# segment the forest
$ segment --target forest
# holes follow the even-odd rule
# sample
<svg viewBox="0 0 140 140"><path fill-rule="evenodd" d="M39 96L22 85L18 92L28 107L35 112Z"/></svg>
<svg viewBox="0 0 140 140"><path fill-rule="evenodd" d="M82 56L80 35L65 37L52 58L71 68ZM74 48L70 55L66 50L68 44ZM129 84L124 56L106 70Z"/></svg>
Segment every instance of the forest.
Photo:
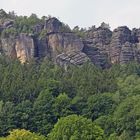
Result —
<svg viewBox="0 0 140 140"><path fill-rule="evenodd" d="M126 64L112 64L112 66L106 68L102 68L94 65L92 62L88 61L82 65L70 65L65 69L56 64L46 57L38 59L35 58L30 60L30 62L21 63L18 59L13 59L0 53L0 140L140 140L140 65L138 62L132 61ZM3 25L7 19L14 20L13 27L0 28L0 37L3 38L17 37L21 33L29 34L39 38L44 38L48 31L43 29L38 32L33 28L36 24L44 23L44 22L47 17L42 17L40 20L34 13L30 17L22 16L16 16L14 12L7 13L3 10L0 10L0 21ZM78 36L83 38L86 36L85 29L75 27L72 31ZM71 29L65 24L62 25L61 32L67 32ZM109 28L107 24L102 24L102 26L106 26Z"/></svg>
<svg viewBox="0 0 140 140"><path fill-rule="evenodd" d="M89 62L79 66L69 66L66 72L63 68L56 65L50 61L45 59L38 61L33 60L29 63L22 64L17 60L12 60L1 56L0 61L0 132L1 140L19 140L23 139L28 140L36 139L41 140L94 140L140 140L140 94L140 64L134 62L124 65L114 65L108 69L104 69L98 68Z"/></svg>

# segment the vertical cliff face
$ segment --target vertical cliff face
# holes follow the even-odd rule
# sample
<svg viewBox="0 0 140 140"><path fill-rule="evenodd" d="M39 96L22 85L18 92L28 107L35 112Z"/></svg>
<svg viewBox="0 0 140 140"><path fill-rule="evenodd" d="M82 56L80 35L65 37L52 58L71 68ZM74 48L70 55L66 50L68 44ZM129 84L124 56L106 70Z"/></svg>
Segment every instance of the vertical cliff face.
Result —
<svg viewBox="0 0 140 140"><path fill-rule="evenodd" d="M108 45L109 44L111 40L112 32L107 28L100 27L98 28L94 28L93 30L89 30L87 33L87 39L91 39L92 40L92 44L94 45L98 45L102 47L105 45Z"/></svg>
<svg viewBox="0 0 140 140"><path fill-rule="evenodd" d="M118 63L123 64L127 63L131 61L137 61L139 62L140 55L139 46L140 48L139 44L140 38L139 40L140 34L140 33L138 29L134 30L132 30L132 31L127 28L129 27L124 26L122 27L120 27L114 30L112 36L110 46L110 55L111 63Z"/></svg>
<svg viewBox="0 0 140 140"><path fill-rule="evenodd" d="M39 39L37 39L37 56L40 58L44 57L51 58L51 49L48 45L48 40L46 36L45 38Z"/></svg>
<svg viewBox="0 0 140 140"><path fill-rule="evenodd" d="M62 28L62 22L61 22L56 18L51 18L45 21L44 29L47 29L47 32L50 33L55 33L60 32L60 31Z"/></svg>
<svg viewBox="0 0 140 140"><path fill-rule="evenodd" d="M3 54L10 57L11 58L15 58L13 59L17 58L23 63L30 60L31 59L35 57L35 53L36 49L33 38L29 36L26 34L21 34L16 38L11 38L13 37L6 38L2 38L1 41L1 54Z"/></svg>
<svg viewBox="0 0 140 140"><path fill-rule="evenodd" d="M118 63L122 60L120 60L120 56L123 45L127 42L131 42L131 32L128 28L124 26L125 27L120 27L114 30L112 36L110 44L110 53L111 63Z"/></svg>
<svg viewBox="0 0 140 140"><path fill-rule="evenodd" d="M123 45L122 46L122 47L120 51L119 62L121 64L123 64L127 63L136 59L136 57L135 52L136 54L135 49L135 45L131 44L133 43L127 42Z"/></svg>
<svg viewBox="0 0 140 140"><path fill-rule="evenodd" d="M83 50L89 57L94 64L102 67L106 67L112 64L116 63L123 64L127 63L131 61L136 61L140 62L140 29L134 29L131 31L128 27L124 26L116 28L112 33L108 28L104 28L98 27L100 28L94 28L94 29L87 32L87 37L85 41L84 39L84 48Z"/></svg>
<svg viewBox="0 0 140 140"><path fill-rule="evenodd" d="M11 38L13 37L9 38L2 38L0 42L1 46L0 44L1 48L0 46L1 50L0 48L1 51L1 54L3 54L10 57L11 58L17 58L17 55L15 47L16 42L15 38Z"/></svg>
<svg viewBox="0 0 140 140"><path fill-rule="evenodd" d="M86 53L93 63L98 66L104 67L108 67L110 65L109 58L109 46L111 39L112 33L108 28L104 28L101 27L97 28L96 28L92 30L90 30L87 32L87 36L85 40L84 41L84 47L83 52Z"/></svg>
<svg viewBox="0 0 140 140"><path fill-rule="evenodd" d="M47 35L43 38L38 40L38 56L41 57L47 57L51 59L56 63L60 64L61 65L65 65L69 63L74 64L81 64L87 61L88 61L88 59L87 55L82 52L84 45L82 39L81 39L64 27L64 26L58 19L54 18L47 20L45 23L44 29L47 30ZM84 60L83 57L80 56L84 56ZM66 58L68 59L65 59ZM71 61L68 61L69 60Z"/></svg>
<svg viewBox="0 0 140 140"><path fill-rule="evenodd" d="M135 51L136 59L135 60L140 63L140 43L137 43L136 46Z"/></svg>
<svg viewBox="0 0 140 140"><path fill-rule="evenodd" d="M90 58L91 62L95 64L96 66L103 67L107 67L109 64L108 58L108 54L105 52L101 50L95 46L91 44L91 42L84 41L84 45L83 52Z"/></svg>
<svg viewBox="0 0 140 140"><path fill-rule="evenodd" d="M23 63L35 57L39 58L46 57L50 58L51 59L55 62L63 64L62 63L66 60L64 60L61 62L60 62L62 59L59 59L58 55L61 56L61 54L63 54L69 57L71 57L74 55L70 55L72 54L80 54L86 58L89 58L85 55L87 54L82 53L82 52L84 45L81 38L77 37L74 33L68 31L64 26L59 20L55 18L51 18L45 22L44 28L47 32L47 34L42 38L33 37L28 35L24 33L19 34L18 36L12 39L11 37L3 39L1 39L1 47L2 53L8 56L17 58ZM88 59L85 59L83 60L79 55L74 56L74 61L75 59L78 65L78 60L81 64L82 62L81 60L84 62ZM75 62L71 60L70 63L76 64L75 63ZM78 59L82 59L79 61Z"/></svg>
<svg viewBox="0 0 140 140"><path fill-rule="evenodd" d="M66 53L65 54L72 52L77 52L82 51L83 47L83 45L82 40L81 40L75 35L71 33L56 33L54 34L48 35L48 46L49 46L51 50L51 54L52 58L56 59L54 58L58 57L56 56L62 53Z"/></svg>
<svg viewBox="0 0 140 140"><path fill-rule="evenodd" d="M22 63L27 62L36 57L41 58L46 57L61 65L70 65L68 64L80 65L85 62L90 61L97 66L104 68L108 67L112 64L117 63L123 64L131 61L135 61L140 62L140 29L134 29L131 31L128 27L124 26L116 28L113 32L107 27L100 26L99 28L93 28L89 30L86 30L84 38L80 38L73 32L64 24L55 18L51 18L46 20L44 24L40 23L32 27L32 30L39 34L35 35L32 35L21 33L14 37L11 34L6 37L1 36L0 41L0 54L3 54L12 58L18 58ZM3 22L0 26L0 33L5 30L14 28L14 21L11 20ZM45 31L45 35L41 38L40 33Z"/></svg>
<svg viewBox="0 0 140 140"><path fill-rule="evenodd" d="M33 38L25 34L20 34L16 40L15 49L16 49L17 57L18 59L19 57L19 60L23 63L30 60L31 59L35 57L35 52L36 50Z"/></svg>

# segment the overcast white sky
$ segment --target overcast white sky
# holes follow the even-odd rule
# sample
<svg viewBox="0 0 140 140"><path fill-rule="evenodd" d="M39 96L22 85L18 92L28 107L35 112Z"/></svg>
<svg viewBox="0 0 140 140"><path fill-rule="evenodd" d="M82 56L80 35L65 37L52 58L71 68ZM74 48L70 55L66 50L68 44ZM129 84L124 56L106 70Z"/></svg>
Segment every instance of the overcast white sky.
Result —
<svg viewBox="0 0 140 140"><path fill-rule="evenodd" d="M135 27L139 28L140 26L140 0L0 0L0 10L1 8L7 11L14 11L18 15L30 15L31 13L35 13L40 17L44 15L50 15L54 16L58 18L67 24L68 24L72 27L78 25L81 27L88 27L92 25L100 25L100 23L104 21L104 22L109 23L112 28L112 29L118 27L116 26L126 25L131 28Z"/></svg>

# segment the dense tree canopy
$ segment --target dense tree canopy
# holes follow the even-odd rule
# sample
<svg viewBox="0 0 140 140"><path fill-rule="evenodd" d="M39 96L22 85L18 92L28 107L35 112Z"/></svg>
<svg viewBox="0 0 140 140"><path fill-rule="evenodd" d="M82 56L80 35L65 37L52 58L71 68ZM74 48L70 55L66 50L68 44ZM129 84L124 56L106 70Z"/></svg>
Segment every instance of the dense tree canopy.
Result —
<svg viewBox="0 0 140 140"><path fill-rule="evenodd" d="M103 140L104 138L103 134L103 130L99 127L95 125L92 121L83 117L75 115L71 115L64 118L61 118L54 127L54 128L50 134L48 136L48 140L79 140Z"/></svg>
<svg viewBox="0 0 140 140"><path fill-rule="evenodd" d="M12 131L10 131L10 135L9 135L5 138L0 138L0 140L46 140L45 136L33 133L32 133L29 131L22 129L20 130L16 129Z"/></svg>
<svg viewBox="0 0 140 140"><path fill-rule="evenodd" d="M55 136L54 134L58 133L61 123L63 123L62 127L68 126L77 129L75 122L75 118L79 122L81 129L76 130L74 135L69 132L68 134L74 136L70 139L80 139L87 137L86 133L82 138L77 137L85 130L92 133L90 129L93 123L93 130L102 136L104 129L104 139L116 140L120 139L135 140L140 138L140 102L139 104L140 96L139 97L140 89L140 65L136 63L131 63L123 66L115 65L108 69L104 70L96 67L91 63L87 63L81 66L70 66L68 70L66 71L62 68L45 59L38 61L33 60L29 63L22 64L16 60L11 60L6 57L1 56L0 59L0 130L0 136L3 137L8 136L10 131L14 129L24 129L47 136ZM62 131L62 136L66 131ZM96 125L99 126L96 130Z"/></svg>

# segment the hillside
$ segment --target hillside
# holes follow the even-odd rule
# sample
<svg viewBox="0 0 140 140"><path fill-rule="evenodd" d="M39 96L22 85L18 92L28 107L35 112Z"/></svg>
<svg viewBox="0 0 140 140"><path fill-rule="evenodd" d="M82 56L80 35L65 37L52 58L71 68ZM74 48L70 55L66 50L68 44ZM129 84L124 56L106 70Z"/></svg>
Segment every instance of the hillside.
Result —
<svg viewBox="0 0 140 140"><path fill-rule="evenodd" d="M111 31L108 24L103 23L97 28L94 26L87 29L80 29L77 25L74 29L70 29L69 26L63 23L54 17L42 17L40 20L34 13L30 17L22 16L17 16L12 12L7 14L4 10L0 10L0 85L0 140L140 140L140 77L139 34L139 29L135 29L131 30L124 26Z"/></svg>

